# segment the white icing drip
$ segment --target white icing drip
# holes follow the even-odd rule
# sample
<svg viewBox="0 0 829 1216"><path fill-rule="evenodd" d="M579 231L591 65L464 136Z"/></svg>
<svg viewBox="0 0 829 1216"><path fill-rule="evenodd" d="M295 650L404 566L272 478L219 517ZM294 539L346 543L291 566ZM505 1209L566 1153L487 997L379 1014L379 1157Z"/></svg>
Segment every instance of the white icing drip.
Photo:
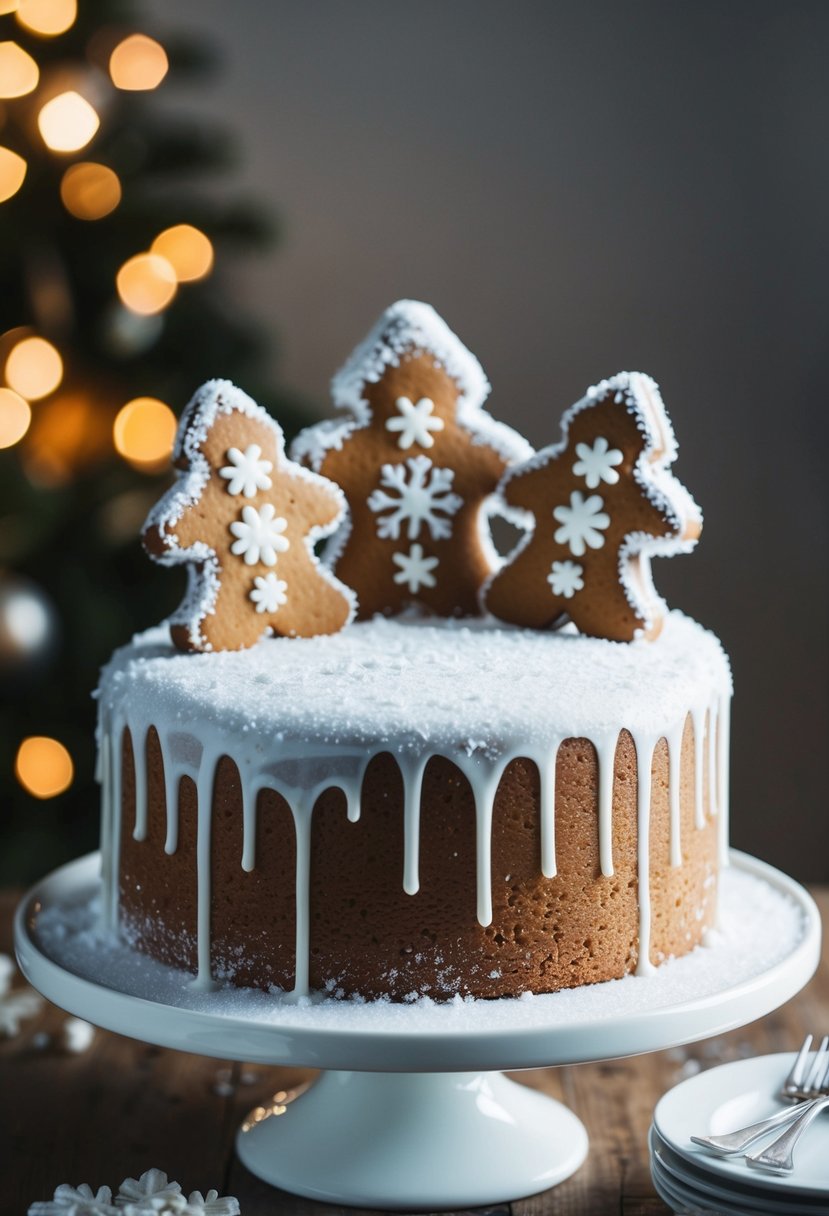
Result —
<svg viewBox="0 0 829 1216"><path fill-rule="evenodd" d="M103 892L101 921L103 929L107 929L111 902L113 859L112 832L117 811L113 804L112 791L112 763L111 759L112 741L108 723L104 720L100 723L98 760L96 770L101 787L101 807L100 828L101 850L101 873Z"/></svg>
<svg viewBox="0 0 829 1216"><path fill-rule="evenodd" d="M292 805L296 844L296 870L295 889L296 893L295 978L293 996L297 998L307 995L310 991L309 978L310 954L310 877L312 812L315 799L309 798Z"/></svg>
<svg viewBox="0 0 829 1216"><path fill-rule="evenodd" d="M718 805L718 859L720 867L729 866L729 778L730 756L730 696L722 695L719 701L717 720Z"/></svg>
<svg viewBox="0 0 829 1216"><path fill-rule="evenodd" d="M618 733L605 735L593 744L597 751L598 769L598 825L600 869L603 876L610 877L614 875L613 854L613 833L612 810L615 769L615 756L618 743Z"/></svg>
<svg viewBox="0 0 829 1216"><path fill-rule="evenodd" d="M120 718L116 718L113 723L112 745L110 749L111 777L110 781L111 801L110 813L111 819L112 861L110 879L108 921L110 928L115 929L118 924L122 823L122 786L123 782L122 767L124 724Z"/></svg>
<svg viewBox="0 0 829 1216"><path fill-rule="evenodd" d="M556 739L550 741L549 754L534 758L539 772L540 788L540 826L541 848L541 871L544 877L552 879L557 876L555 818L555 804L557 759L561 740Z"/></svg>
<svg viewBox="0 0 829 1216"><path fill-rule="evenodd" d="M251 783L242 778L241 787L243 818L243 843L241 864L244 871L249 872L254 870L256 863L256 845L257 807L259 792Z"/></svg>
<svg viewBox="0 0 829 1216"><path fill-rule="evenodd" d="M143 841L147 838L148 822L147 774L147 730L140 727L134 729L129 726L132 743L134 767L135 815L133 834L133 838L138 841Z"/></svg>
<svg viewBox="0 0 829 1216"><path fill-rule="evenodd" d="M717 739L708 778L718 780L719 848L727 846L728 670L722 653L705 633L680 617L659 642L646 644L645 657L670 645L671 629L685 630L709 654L703 665L692 646L685 664L671 654L637 682L626 666L635 648L558 635L543 638L500 629L494 650L486 630L377 621L304 649L305 666L320 666L301 681L306 703L321 684L328 688L320 705L336 724L329 732L320 719L291 721L291 707L301 695L289 669L298 642L265 644L241 654L180 657L151 637L118 656L103 677L101 703L102 840L107 858L105 876L109 924L118 923L123 720L117 712L127 700L136 766L136 818L141 819L139 790L147 730L153 724L159 735L167 801L167 853L178 846L178 786L184 775L195 781L198 799L198 987L211 985L210 893L212 798L216 767L223 754L232 757L241 778L243 831L242 868L248 872L256 865L256 804L260 791L270 788L284 797L292 812L296 836L296 996L309 990L310 852L313 808L320 794L334 786L344 791L349 821L359 819L361 789L367 765L380 752L391 752L400 768L404 787L403 889L414 896L419 886L420 797L424 768L433 754L447 756L469 779L475 802L477 915L482 926L492 922L491 836L494 800L503 772L512 760L523 756L537 765L540 781L541 873L555 877L555 780L558 749L563 738L585 738L595 747L598 759L599 849L602 874L612 876L612 809L615 753L620 730L629 729L637 749L640 974L649 972L650 912L649 829L652 755L660 737L668 739L672 865L681 862L678 816L682 736L689 712L694 726L697 825L704 826L702 745L707 711ZM587 651L609 671L619 662L619 688L601 682L591 700L578 694L583 667L568 667ZM246 694L264 689L266 698L246 707L249 718L243 729L220 702L225 693L239 702L232 683L238 668ZM430 736L418 726L419 704L437 728ZM167 676L183 672L176 695L163 687ZM572 722L571 734L562 735L553 713ZM592 706L593 725L577 714L586 701ZM411 674L404 659L404 642L413 646ZM162 687L143 681L157 669ZM539 676L539 698L525 694ZM398 722L405 712L412 726L407 733ZM181 726L192 722L203 742ZM386 734L374 726L375 718L386 722ZM509 672L491 661L507 659Z"/></svg>
<svg viewBox="0 0 829 1216"><path fill-rule="evenodd" d="M219 755L203 755L197 779L197 946L198 972L192 986L199 990L209 990L213 985L211 966L211 912L212 872L211 859L213 795L215 772Z"/></svg>
<svg viewBox="0 0 829 1216"><path fill-rule="evenodd" d="M639 940L636 976L652 974L655 969L650 960L651 914L650 881L650 821L653 754L656 740L652 737L637 732L633 737L637 755L637 851L638 873Z"/></svg>
<svg viewBox="0 0 829 1216"><path fill-rule="evenodd" d="M669 764L669 807L670 829L670 865L675 868L682 864L681 832L681 764L685 721L670 731L667 739Z"/></svg>
<svg viewBox="0 0 829 1216"><path fill-rule="evenodd" d="M716 753L717 744L716 742L718 730L717 723L717 710L716 703L710 706L707 715L708 767L708 784L709 812L712 817L718 813L718 795L716 766L717 762Z"/></svg>
<svg viewBox="0 0 829 1216"><path fill-rule="evenodd" d="M419 866L420 814L422 782L428 757L417 757L414 761L404 759L400 765L404 790L404 841L403 890L410 895L416 895L419 889Z"/></svg>
<svg viewBox="0 0 829 1216"><path fill-rule="evenodd" d="M694 739L694 791L695 825L698 830L705 827L704 787L704 749L706 710L704 706L696 706L691 708Z"/></svg>
<svg viewBox="0 0 829 1216"><path fill-rule="evenodd" d="M176 852L178 845L179 821L179 788L183 774L174 766L171 758L164 753L163 740L161 746L165 785L166 825L166 835L164 849L166 854L171 855Z"/></svg>

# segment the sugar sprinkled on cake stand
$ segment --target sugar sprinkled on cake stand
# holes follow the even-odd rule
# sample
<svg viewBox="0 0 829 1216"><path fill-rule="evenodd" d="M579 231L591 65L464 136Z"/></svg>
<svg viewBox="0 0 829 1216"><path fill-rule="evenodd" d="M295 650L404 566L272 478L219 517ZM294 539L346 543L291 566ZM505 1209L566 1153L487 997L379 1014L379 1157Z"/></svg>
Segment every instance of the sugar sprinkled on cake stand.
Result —
<svg viewBox="0 0 829 1216"><path fill-rule="evenodd" d="M412 1002L310 1000L297 1005L267 993L226 989L207 993L194 991L188 976L138 954L99 930L99 858L95 854L56 871L31 891L18 910L14 934L20 967L31 983L58 1005L105 1028L163 1046L221 1057L326 1068L322 1078L279 1116L248 1122L236 1142L242 1162L263 1180L314 1199L381 1208L460 1207L509 1200L547 1188L574 1173L587 1153L587 1134L577 1117L560 1104L511 1081L497 1071L611 1058L674 1046L724 1032L762 1016L794 996L814 973L820 952L820 921L814 902L798 884L762 862L737 853L722 878L721 927L714 944L658 968L657 973L543 996L488 1001Z"/></svg>

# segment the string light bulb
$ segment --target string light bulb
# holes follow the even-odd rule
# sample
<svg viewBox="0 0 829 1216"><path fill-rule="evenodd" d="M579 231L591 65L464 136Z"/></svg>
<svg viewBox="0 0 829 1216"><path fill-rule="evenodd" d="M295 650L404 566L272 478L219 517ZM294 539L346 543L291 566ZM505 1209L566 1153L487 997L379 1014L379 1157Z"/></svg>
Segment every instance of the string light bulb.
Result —
<svg viewBox="0 0 829 1216"><path fill-rule="evenodd" d="M38 85L40 73L36 61L21 47L13 41L2 41L0 45L0 98L11 99L21 97L33 91Z"/></svg>
<svg viewBox="0 0 829 1216"><path fill-rule="evenodd" d="M110 56L109 65L110 76L114 85L123 91L145 91L155 89L166 76L169 65L167 54L164 49L157 41L143 34L132 34L117 45Z"/></svg>
<svg viewBox="0 0 829 1216"><path fill-rule="evenodd" d="M16 7L16 14L18 22L33 33L46 37L55 37L67 31L75 22L77 15L77 0L18 0Z"/></svg>
<svg viewBox="0 0 829 1216"><path fill-rule="evenodd" d="M168 405L158 399L149 397L139 397L127 403L117 414L113 427L113 440L117 452L132 465L142 471L151 473L161 471L170 460L177 427L176 417Z"/></svg>
<svg viewBox="0 0 829 1216"><path fill-rule="evenodd" d="M23 157L5 147L0 146L0 203L4 202L15 195L21 187L25 178L27 170L27 164Z"/></svg>
<svg viewBox="0 0 829 1216"><path fill-rule="evenodd" d="M100 126L100 119L95 109L87 100L74 90L69 90L54 97L41 108L37 119L38 127L45 144L50 150L58 152L74 152L84 148L92 139Z"/></svg>
<svg viewBox="0 0 829 1216"><path fill-rule="evenodd" d="M31 422L31 409L28 402L18 394L9 388L0 387L0 449L9 448L18 442L26 433Z"/></svg>
<svg viewBox="0 0 829 1216"><path fill-rule="evenodd" d="M111 213L119 205L122 194L120 181L116 173L107 166L93 162L81 162L70 166L63 175L60 188L61 198L66 209L77 218L89 221L100 219Z"/></svg>
<svg viewBox="0 0 829 1216"><path fill-rule="evenodd" d="M161 311L169 305L176 294L177 282L174 269L166 258L154 253L143 253L133 257L123 264L115 278L118 294L123 304L132 311L142 315L152 315Z"/></svg>
<svg viewBox="0 0 829 1216"><path fill-rule="evenodd" d="M178 282L195 281L207 275L212 268L214 257L213 247L208 237L193 225L181 224L165 230L152 242L151 251L166 258L173 268Z"/></svg>
<svg viewBox="0 0 829 1216"><path fill-rule="evenodd" d="M32 401L48 396L60 385L63 375L63 363L58 350L48 341L37 336L25 337L13 347L6 360L5 375L8 386L23 398Z"/></svg>
<svg viewBox="0 0 829 1216"><path fill-rule="evenodd" d="M36 798L47 799L61 794L71 785L74 775L74 765L68 750L58 740L45 736L34 736L24 739L18 750L15 763L15 774L21 786Z"/></svg>

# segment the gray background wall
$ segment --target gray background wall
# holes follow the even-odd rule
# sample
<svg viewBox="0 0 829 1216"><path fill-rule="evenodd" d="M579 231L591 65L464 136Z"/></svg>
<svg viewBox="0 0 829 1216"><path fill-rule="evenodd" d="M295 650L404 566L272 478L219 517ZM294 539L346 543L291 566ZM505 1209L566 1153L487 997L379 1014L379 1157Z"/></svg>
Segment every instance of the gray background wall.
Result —
<svg viewBox="0 0 829 1216"><path fill-rule="evenodd" d="M482 359L494 386L490 409L541 446L556 438L559 413L592 382L623 368L646 369L660 381L681 442L677 472L706 511L705 535L694 556L656 563L656 582L668 598L718 632L732 656L737 690L733 734L733 840L804 878L829 880L829 819L822 771L827 747L827 254L829 250L829 4L752 0L555 3L494 0L275 0L154 0L160 29L199 28L222 44L227 63L208 93L165 88L169 105L210 111L241 133L241 177L253 196L270 196L285 222L285 241L272 257L236 269L236 288L274 334L280 378L325 413L329 375L385 305L404 294L431 301ZM222 374L205 356L205 376Z"/></svg>

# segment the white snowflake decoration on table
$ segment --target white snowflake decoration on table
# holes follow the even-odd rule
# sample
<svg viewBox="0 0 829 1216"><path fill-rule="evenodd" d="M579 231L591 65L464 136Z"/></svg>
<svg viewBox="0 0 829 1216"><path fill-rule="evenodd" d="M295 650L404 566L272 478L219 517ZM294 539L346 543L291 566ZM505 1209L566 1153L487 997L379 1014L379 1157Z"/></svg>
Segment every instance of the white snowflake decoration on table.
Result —
<svg viewBox="0 0 829 1216"><path fill-rule="evenodd" d="M257 576L254 580L254 586L249 595L250 600L255 604L257 613L274 613L287 602L287 583L272 572L264 576Z"/></svg>
<svg viewBox="0 0 829 1216"><path fill-rule="evenodd" d="M272 480L269 475L274 467L271 461L261 459L262 453L261 445L251 444L243 451L235 447L229 449L226 455L231 464L219 469L219 475L229 482L227 490L233 496L241 494L249 498L254 497L259 490L269 490L272 486Z"/></svg>
<svg viewBox="0 0 829 1216"><path fill-rule="evenodd" d="M553 511L553 517L562 525L556 530L554 538L557 543L567 545L574 556L579 557L584 555L587 547L594 549L602 548L606 540L601 532L609 527L610 517L603 511L604 501L599 495L592 495L585 499L580 491L572 491L570 497L570 504L556 507Z"/></svg>
<svg viewBox="0 0 829 1216"><path fill-rule="evenodd" d="M394 583L401 585L406 585L408 590L414 594L422 587L436 587L436 579L432 572L439 565L438 557L424 557L422 545L416 543L411 546L408 554L402 553L395 553L391 556L393 561L400 569L394 576Z"/></svg>
<svg viewBox="0 0 829 1216"><path fill-rule="evenodd" d="M387 464L381 468L381 486L387 488L374 490L368 500L368 507L377 514L377 534L382 539L400 539L402 523L407 523L407 540L417 540L423 525L427 526L433 540L447 539L452 533L452 517L463 505L462 497L450 491L455 474L453 469L435 467L428 457L421 455L409 458L404 464L395 465Z"/></svg>
<svg viewBox="0 0 829 1216"><path fill-rule="evenodd" d="M408 449L414 444L428 448L433 447L434 439L431 432L441 432L444 428L444 421L439 417L433 416L434 402L429 398L421 398L415 404L407 397L400 397L394 402L399 414L388 418L385 423L386 429L391 432L399 432L398 445L401 449Z"/></svg>
<svg viewBox="0 0 829 1216"><path fill-rule="evenodd" d="M240 1210L238 1200L233 1196L221 1197L212 1189L205 1194L197 1190L185 1197L178 1182L168 1180L166 1173L157 1169L147 1170L139 1179L126 1179L122 1184L114 1201L109 1187L100 1187L96 1193L85 1183L76 1188L64 1183L56 1189L52 1200L32 1203L28 1210L29 1216L152 1216L239 1216Z"/></svg>
<svg viewBox="0 0 829 1216"><path fill-rule="evenodd" d="M231 546L231 553L237 556L243 556L246 565L254 565L261 561L264 565L271 566L276 565L278 553L286 551L289 547L289 540L283 534L287 527L287 520L282 517L275 517L275 506L271 503L265 503L260 510L252 506L242 507L242 520L230 524L230 531L237 538Z"/></svg>
<svg viewBox="0 0 829 1216"><path fill-rule="evenodd" d="M11 987L15 969L13 960L5 954L0 954L0 1038L18 1035L23 1021L39 1012L43 1004L43 998L32 989L27 987L15 990Z"/></svg>
<svg viewBox="0 0 829 1216"><path fill-rule="evenodd" d="M584 570L580 564L568 560L566 561L554 561L547 579L554 595L570 599L585 586L583 578Z"/></svg>
<svg viewBox="0 0 829 1216"><path fill-rule="evenodd" d="M596 438L592 447L584 442L576 443L575 452L579 458L574 464L572 470L575 475L584 477L588 489L596 489L602 481L611 485L618 483L621 475L613 467L623 462L624 456L622 450L609 448L608 440L601 436Z"/></svg>
<svg viewBox="0 0 829 1216"><path fill-rule="evenodd" d="M117 1210L112 1201L111 1189L106 1186L101 1187L94 1193L88 1184L84 1183L75 1188L67 1184L62 1184L56 1189L52 1200L33 1202L28 1209L29 1216L112 1216Z"/></svg>

